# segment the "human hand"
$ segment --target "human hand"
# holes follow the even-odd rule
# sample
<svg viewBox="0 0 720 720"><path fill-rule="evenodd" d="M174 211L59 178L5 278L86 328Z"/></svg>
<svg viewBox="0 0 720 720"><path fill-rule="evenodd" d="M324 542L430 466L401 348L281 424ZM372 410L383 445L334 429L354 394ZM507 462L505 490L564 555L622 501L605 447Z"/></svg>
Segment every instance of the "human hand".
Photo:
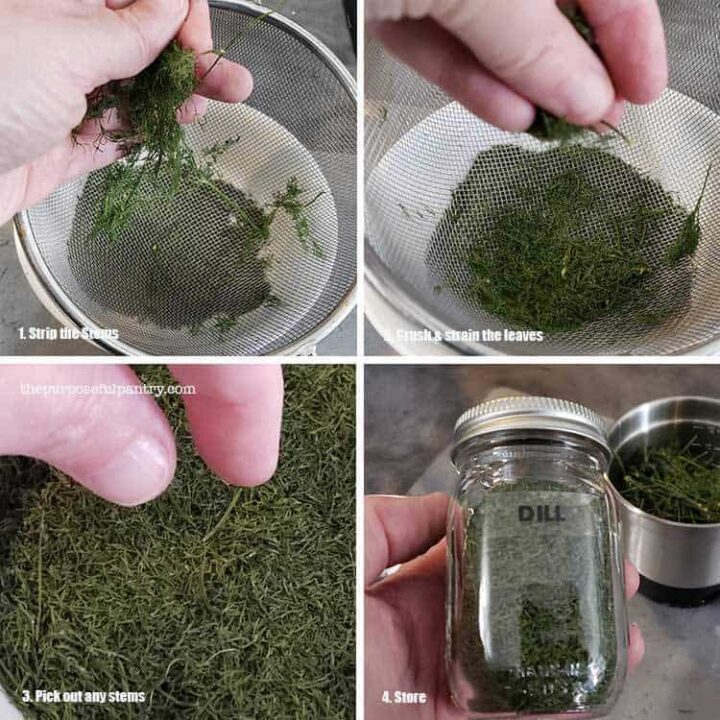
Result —
<svg viewBox="0 0 720 720"><path fill-rule="evenodd" d="M594 32L604 60L600 60L557 7L556 0L367 0L366 11L370 31L396 56L485 120L507 131L522 132L532 125L538 106L579 126L592 126L604 121L616 125L622 115L624 101L642 104L655 100L667 86L668 74L664 29L656 0L577 0Z"/></svg>
<svg viewBox="0 0 720 720"><path fill-rule="evenodd" d="M138 394L35 395L23 394L20 385L57 386L140 385L132 368L121 365L10 365L0 368L0 455L21 455L39 458L64 472L96 494L112 502L127 506L139 505L161 495L174 477L176 458L174 438L166 418L151 396ZM277 464L283 400L282 372L280 365L240 366L203 366L181 365L170 368L180 385L195 385L196 395L183 395L196 450L214 472L233 485L252 486L262 484L273 475Z"/></svg>
<svg viewBox="0 0 720 720"><path fill-rule="evenodd" d="M371 720L381 720L386 717L395 720L458 720L466 716L454 706L450 696L444 661L445 656L446 526L449 497L440 493L425 496L402 498L381 496L367 497L365 503L365 654L366 716ZM427 693L428 704L386 706L381 702L385 690ZM629 669L638 665L644 653L644 643L639 629L634 625L630 627ZM637 593L640 575L626 562L626 591L628 598ZM384 569L403 563L398 571L386 579L379 579Z"/></svg>
<svg viewBox="0 0 720 720"><path fill-rule="evenodd" d="M87 110L86 95L109 81L133 77L147 67L176 36L181 45L200 54L213 49L208 0L34 0L0 0L0 211L0 224L20 210L37 202L61 184L119 159L123 152L120 146L108 143L97 149L95 141L100 134L99 121L85 122L74 140L71 132L81 124ZM198 94L180 112L180 120L188 122L206 110L208 98L237 103L251 95L253 83L249 70L223 59L201 83ZM202 77L217 57L209 52L198 57L198 77Z"/></svg>

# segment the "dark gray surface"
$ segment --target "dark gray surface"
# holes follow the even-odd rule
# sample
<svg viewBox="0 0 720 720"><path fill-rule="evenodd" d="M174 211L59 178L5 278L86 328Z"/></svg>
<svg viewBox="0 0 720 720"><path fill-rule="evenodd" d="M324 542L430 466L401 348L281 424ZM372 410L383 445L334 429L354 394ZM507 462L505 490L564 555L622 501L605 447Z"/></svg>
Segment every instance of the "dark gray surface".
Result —
<svg viewBox="0 0 720 720"><path fill-rule="evenodd" d="M365 317L364 322L364 334L365 354L372 356L395 356L399 354L388 344L384 340L369 320Z"/></svg>
<svg viewBox="0 0 720 720"><path fill-rule="evenodd" d="M609 417L615 417L637 404L657 397L679 394L699 394L720 397L720 366L551 366L366 366L366 491L372 492L421 494L432 490L453 492L457 477L449 465L448 452L455 417L467 407L483 400L489 391L508 387L518 392L554 395L587 404ZM695 609L682 609L659 605L637 595L629 604L630 621L639 624L646 642L645 661L632 673L610 720L713 720L720 716L720 601Z"/></svg>
<svg viewBox="0 0 720 720"><path fill-rule="evenodd" d="M454 421L463 410L481 401L491 389L504 385L529 394L554 395L589 405L605 416L616 417L635 405L654 398L680 394L699 394L720 397L720 368L716 366L600 366L596 365L574 366L464 365L442 366L381 366L366 367L366 459L365 472L367 492L405 493L441 450L450 442Z"/></svg>
<svg viewBox="0 0 720 720"><path fill-rule="evenodd" d="M0 226L0 356L56 356L60 355L75 356L100 355L101 351L82 341L21 341L18 332L19 327L59 328L60 324L45 310L26 281L17 259L12 238L12 225ZM346 21L342 0L288 0L283 13L310 31L329 47L351 71L355 76L356 61ZM356 354L357 323L355 311L326 340L319 344L316 354L324 356L352 356ZM272 7L277 3L260 3Z"/></svg>
<svg viewBox="0 0 720 720"><path fill-rule="evenodd" d="M331 49L346 66L355 74L356 59L354 54L351 40L347 26L342 0L288 0L281 13L307 29ZM266 2L260 3L269 7L277 6L276 2Z"/></svg>

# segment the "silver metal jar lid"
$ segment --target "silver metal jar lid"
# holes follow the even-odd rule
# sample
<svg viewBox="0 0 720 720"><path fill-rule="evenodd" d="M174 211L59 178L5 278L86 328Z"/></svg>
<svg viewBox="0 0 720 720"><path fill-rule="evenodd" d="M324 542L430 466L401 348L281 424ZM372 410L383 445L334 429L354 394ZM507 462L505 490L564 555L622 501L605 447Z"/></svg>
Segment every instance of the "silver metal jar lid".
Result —
<svg viewBox="0 0 720 720"><path fill-rule="evenodd" d="M609 452L606 421L599 414L588 408L577 403L555 398L526 396L497 399L475 406L461 415L455 424L454 439L455 448L471 438L497 432L517 430L542 430L573 434L596 442Z"/></svg>

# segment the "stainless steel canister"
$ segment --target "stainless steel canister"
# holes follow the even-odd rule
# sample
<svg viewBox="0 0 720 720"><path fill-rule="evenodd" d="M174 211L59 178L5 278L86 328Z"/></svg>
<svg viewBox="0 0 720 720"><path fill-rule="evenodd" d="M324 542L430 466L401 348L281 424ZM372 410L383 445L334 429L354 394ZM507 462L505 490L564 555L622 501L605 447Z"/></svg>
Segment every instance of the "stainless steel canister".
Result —
<svg viewBox="0 0 720 720"><path fill-rule="evenodd" d="M692 601L692 591L720 591L720 524L697 525L670 521L652 516L627 502L620 494L625 472L644 460L646 450L680 444L701 452L720 467L720 400L701 397L670 397L649 402L633 409L618 420L611 430L609 440L614 455L609 474L620 511L627 556L635 565L645 580L653 584L687 592L685 600ZM697 599L703 599L702 592Z"/></svg>

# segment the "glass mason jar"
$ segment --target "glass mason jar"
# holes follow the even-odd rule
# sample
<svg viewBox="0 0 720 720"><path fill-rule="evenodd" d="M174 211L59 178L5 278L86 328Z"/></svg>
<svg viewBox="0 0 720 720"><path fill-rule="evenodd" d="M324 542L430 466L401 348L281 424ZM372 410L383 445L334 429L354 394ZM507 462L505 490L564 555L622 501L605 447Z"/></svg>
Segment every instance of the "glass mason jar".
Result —
<svg viewBox="0 0 720 720"><path fill-rule="evenodd" d="M610 454L602 417L578 404L550 398L522 397L489 402L465 412L455 426L453 461L461 477L448 518L447 670L454 703L472 715L519 714L525 716L576 714L602 715L610 710L622 688L626 674L628 634L624 593L624 578L617 515L606 474Z"/></svg>

